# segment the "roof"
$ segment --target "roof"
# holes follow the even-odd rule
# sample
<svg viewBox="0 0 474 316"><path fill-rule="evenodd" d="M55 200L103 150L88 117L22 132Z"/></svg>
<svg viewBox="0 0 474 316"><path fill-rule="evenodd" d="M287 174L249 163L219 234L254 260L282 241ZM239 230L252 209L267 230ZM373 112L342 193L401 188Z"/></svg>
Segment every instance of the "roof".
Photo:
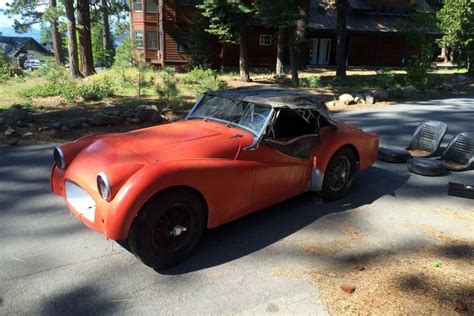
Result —
<svg viewBox="0 0 474 316"><path fill-rule="evenodd" d="M397 33L401 31L398 25L399 21L405 19L406 21L409 17L384 15L366 14L355 14L352 12L347 15L347 30L350 32L362 32L385 33ZM318 10L319 2L318 0L311 0L310 10L308 20L308 27L320 30L332 31L336 31L336 19L337 16L335 8L329 8L323 13ZM372 9L369 3L364 0L347 0L352 9L357 10L370 11ZM416 9L418 12L433 13L433 11L426 0L416 0Z"/></svg>
<svg viewBox="0 0 474 316"><path fill-rule="evenodd" d="M35 39L31 37L26 37L4 36L0 36L0 44L3 48L6 54L11 57L16 57L19 52L23 49L25 45L31 42L38 48L37 52L44 54L49 54L50 52L39 43ZM31 48L29 51L31 52Z"/></svg>
<svg viewBox="0 0 474 316"><path fill-rule="evenodd" d="M322 98L316 95L303 90L293 89L274 88L262 86L252 86L250 87L246 87L208 92L208 95L218 96L234 100L238 100L246 102L270 106L274 108L307 109L315 110L322 114L329 122L335 124Z"/></svg>

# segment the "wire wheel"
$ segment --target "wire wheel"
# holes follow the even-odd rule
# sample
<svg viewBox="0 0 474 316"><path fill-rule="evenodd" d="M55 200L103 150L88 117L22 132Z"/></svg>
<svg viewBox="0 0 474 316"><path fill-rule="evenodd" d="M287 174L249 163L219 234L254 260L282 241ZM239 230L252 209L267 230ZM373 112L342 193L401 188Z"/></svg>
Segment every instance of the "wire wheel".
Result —
<svg viewBox="0 0 474 316"><path fill-rule="evenodd" d="M344 155L338 157L333 161L332 161L327 172L328 184L331 190L336 192L342 190L346 185L351 175L351 163L348 157Z"/></svg>
<svg viewBox="0 0 474 316"><path fill-rule="evenodd" d="M170 206L158 217L153 228L152 237L152 243L154 248L157 253L165 254L174 252L180 249L183 244L190 238L191 234L190 230L193 228L193 213L190 207L184 204L178 203Z"/></svg>

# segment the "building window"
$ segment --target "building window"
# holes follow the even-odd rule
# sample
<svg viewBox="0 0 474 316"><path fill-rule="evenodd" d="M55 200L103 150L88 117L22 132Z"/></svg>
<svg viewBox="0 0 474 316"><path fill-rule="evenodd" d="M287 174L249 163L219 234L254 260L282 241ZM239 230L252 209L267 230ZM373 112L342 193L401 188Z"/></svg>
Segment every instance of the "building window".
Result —
<svg viewBox="0 0 474 316"><path fill-rule="evenodd" d="M158 32L156 31L147 31L146 34L146 49L151 50L157 50L158 48Z"/></svg>
<svg viewBox="0 0 474 316"><path fill-rule="evenodd" d="M156 13L157 11L157 0L146 0L146 12L151 13Z"/></svg>
<svg viewBox="0 0 474 316"><path fill-rule="evenodd" d="M202 4L203 0L178 0L178 5L181 6L194 6Z"/></svg>
<svg viewBox="0 0 474 316"><path fill-rule="evenodd" d="M136 12L142 12L142 0L133 0L133 11Z"/></svg>
<svg viewBox="0 0 474 316"><path fill-rule="evenodd" d="M175 38L177 45L177 49L178 53L182 54L186 54L187 50L187 43L186 45L188 33L183 32L179 32L175 34Z"/></svg>
<svg viewBox="0 0 474 316"><path fill-rule="evenodd" d="M143 31L135 31L134 36L134 40L136 48L141 49L143 49L144 45L143 40Z"/></svg>
<svg viewBox="0 0 474 316"><path fill-rule="evenodd" d="M259 45L264 46L271 46L272 44L272 35L260 35L259 40Z"/></svg>

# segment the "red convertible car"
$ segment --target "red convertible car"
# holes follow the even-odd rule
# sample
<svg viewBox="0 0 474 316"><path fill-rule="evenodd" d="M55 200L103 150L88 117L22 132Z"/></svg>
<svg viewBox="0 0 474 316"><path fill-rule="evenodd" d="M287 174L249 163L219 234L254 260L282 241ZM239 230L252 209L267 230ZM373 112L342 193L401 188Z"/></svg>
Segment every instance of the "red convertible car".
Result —
<svg viewBox="0 0 474 316"><path fill-rule="evenodd" d="M146 264L158 270L176 263L188 256L199 240L205 228L213 228L307 191L317 192L326 200L334 200L343 196L349 189L356 172L365 170L375 161L378 145L378 136L348 124L334 121L323 102L316 95L296 90L254 87L209 92L200 98L184 120L121 134L107 134L90 136L56 147L54 151L55 162L51 175L51 190L62 197L73 214L86 225L103 234L109 239L127 242L130 250Z"/></svg>

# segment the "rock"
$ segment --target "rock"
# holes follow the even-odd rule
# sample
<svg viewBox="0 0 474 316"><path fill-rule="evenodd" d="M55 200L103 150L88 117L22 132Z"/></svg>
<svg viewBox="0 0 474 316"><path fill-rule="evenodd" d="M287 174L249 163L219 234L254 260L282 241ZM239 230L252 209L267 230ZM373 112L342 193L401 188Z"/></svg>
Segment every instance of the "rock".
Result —
<svg viewBox="0 0 474 316"><path fill-rule="evenodd" d="M0 115L0 125L4 124L4 120L3 116Z"/></svg>
<svg viewBox="0 0 474 316"><path fill-rule="evenodd" d="M124 118L133 118L135 116L135 112L131 109L129 109L122 112L121 116Z"/></svg>
<svg viewBox="0 0 474 316"><path fill-rule="evenodd" d="M89 119L89 121L90 125L95 126L99 126L116 125L120 124L123 120L121 117L115 116L106 115L102 112L97 112L97 113L93 115L93 117Z"/></svg>
<svg viewBox="0 0 474 316"><path fill-rule="evenodd" d="M7 136L13 136L16 132L16 130L10 126L9 126L7 130L3 133Z"/></svg>
<svg viewBox="0 0 474 316"><path fill-rule="evenodd" d="M364 104L366 103L364 95L358 94L354 97L354 100L357 105L358 104Z"/></svg>
<svg viewBox="0 0 474 316"><path fill-rule="evenodd" d="M62 123L58 121L54 121L56 122L53 122L52 127L53 130L60 130L62 127Z"/></svg>
<svg viewBox="0 0 474 316"><path fill-rule="evenodd" d="M358 264L356 265L355 265L351 268L354 270L358 271L362 271L366 269L365 266Z"/></svg>
<svg viewBox="0 0 474 316"><path fill-rule="evenodd" d="M67 126L62 126L61 131L64 132L69 132L70 130L71 129Z"/></svg>
<svg viewBox="0 0 474 316"><path fill-rule="evenodd" d="M158 109L156 105L140 105L136 107L135 111L138 112L140 110L151 110L158 111Z"/></svg>
<svg viewBox="0 0 474 316"><path fill-rule="evenodd" d="M15 125L17 126L15 127L26 127L29 125L24 122L20 120L18 121L17 121Z"/></svg>
<svg viewBox="0 0 474 316"><path fill-rule="evenodd" d="M136 124L140 124L140 120L137 118L126 118L126 119L129 123Z"/></svg>
<svg viewBox="0 0 474 316"><path fill-rule="evenodd" d="M87 119L83 117L79 117L79 118L72 119L72 120L68 122L68 127L72 129L77 129L81 127L83 123L86 123L87 121Z"/></svg>
<svg viewBox="0 0 474 316"><path fill-rule="evenodd" d="M449 91L453 90L454 86L451 84L447 82L444 82L441 86L441 88L445 91Z"/></svg>
<svg viewBox="0 0 474 316"><path fill-rule="evenodd" d="M368 104L373 104L375 103L375 99L373 95L369 94L366 94L365 97L365 102Z"/></svg>
<svg viewBox="0 0 474 316"><path fill-rule="evenodd" d="M453 82L458 83L462 83L468 80L468 77L465 76L460 74L461 75L457 75L453 80Z"/></svg>
<svg viewBox="0 0 474 316"><path fill-rule="evenodd" d="M20 121L23 123L27 123L32 122L32 117L29 113L24 110L20 108L13 107L8 110L4 111L1 116L2 116L2 118L3 124L11 126L15 126L18 121Z"/></svg>
<svg viewBox="0 0 474 316"><path fill-rule="evenodd" d="M29 137L33 136L33 133L31 132L27 132L23 134L23 137Z"/></svg>
<svg viewBox="0 0 474 316"><path fill-rule="evenodd" d="M339 101L340 101L347 105L352 104L354 104L354 99L352 95L348 94L343 94L339 96Z"/></svg>
<svg viewBox="0 0 474 316"><path fill-rule="evenodd" d="M164 121L165 121L165 117L158 112L154 113L151 119L152 122L155 123L160 123Z"/></svg>
<svg viewBox="0 0 474 316"><path fill-rule="evenodd" d="M416 88L412 86L409 86L405 88L404 87L402 95L404 98L408 98L412 97L417 93L417 89Z"/></svg>
<svg viewBox="0 0 474 316"><path fill-rule="evenodd" d="M373 95L376 102L384 101L388 101L389 99L389 95L388 91L384 90L378 90L373 92Z"/></svg>
<svg viewBox="0 0 474 316"><path fill-rule="evenodd" d="M85 122L81 124L81 127L84 128L89 128L90 126L90 124L86 122Z"/></svg>
<svg viewBox="0 0 474 316"><path fill-rule="evenodd" d="M153 117L158 114L159 116L160 114L157 110L151 109L144 109L142 108L137 111L135 118L136 118L141 122L153 122Z"/></svg>
<svg viewBox="0 0 474 316"><path fill-rule="evenodd" d="M121 116L121 111L118 109L109 109L105 111L106 116L107 115L114 116Z"/></svg>
<svg viewBox="0 0 474 316"><path fill-rule="evenodd" d="M467 312L468 310L468 309L465 303L460 299L455 299L452 304L455 311L459 313Z"/></svg>
<svg viewBox="0 0 474 316"><path fill-rule="evenodd" d="M356 289L356 287L352 285L348 284L342 284L340 287L342 291L346 292L347 293L352 294Z"/></svg>

